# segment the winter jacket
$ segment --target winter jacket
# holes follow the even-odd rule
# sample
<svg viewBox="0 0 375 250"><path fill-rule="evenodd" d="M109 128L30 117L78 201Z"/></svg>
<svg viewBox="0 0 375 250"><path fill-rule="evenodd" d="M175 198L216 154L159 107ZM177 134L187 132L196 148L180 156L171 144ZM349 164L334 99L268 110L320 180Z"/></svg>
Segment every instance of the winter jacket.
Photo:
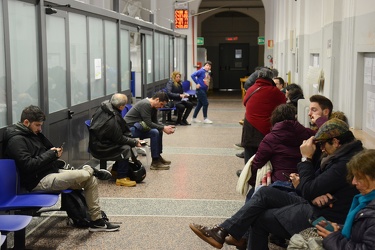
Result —
<svg viewBox="0 0 375 250"><path fill-rule="evenodd" d="M342 145L338 150L322 163L322 168L315 173L313 164L308 161L302 162L297 165L298 172L300 177L300 184L296 187L297 192L303 197L305 201L283 207L276 210L274 215L287 231L292 235L312 226L308 221L310 219L315 219L323 215L328 221L332 221L341 224L345 222L346 216L350 208L353 198L358 192L356 188L348 182L346 178L347 174L346 163L357 153L363 149L361 141L354 141L350 143ZM332 194L337 200L332 207L323 207L321 208L311 205L312 200L317 197L328 193Z"/></svg>
<svg viewBox="0 0 375 250"><path fill-rule="evenodd" d="M282 181L288 181L282 173L284 173L289 176L290 173L297 173L297 165L301 159L300 146L304 140L308 139L316 133L309 129L307 129L297 121L293 120L284 120L286 121L279 122L274 125L270 133L265 136L261 142L251 167L253 175L256 175L256 171L264 166L268 160L271 162L273 168L272 175L272 182L279 180Z"/></svg>
<svg viewBox="0 0 375 250"><path fill-rule="evenodd" d="M350 239L345 238L340 231L332 233L323 239L323 245L324 249L329 250L356 250L375 249L375 200L372 200L366 207L359 211L356 215L352 226L351 237Z"/></svg>
<svg viewBox="0 0 375 250"><path fill-rule="evenodd" d="M268 134L271 129L270 117L272 112L278 105L286 103L286 99L284 94L276 87L271 79L265 78L258 78L253 86L248 89L244 98L244 103L243 103L246 108L245 118L252 126L264 135ZM258 91L253 94L249 99L249 97L258 87L262 87Z"/></svg>
<svg viewBox="0 0 375 250"><path fill-rule="evenodd" d="M339 223L344 223L346 215L350 208L354 195L358 194L357 189L347 181L347 170L346 165L354 155L363 149L361 141L357 141L357 140L343 145L338 148L334 154L328 156L321 161L320 169L315 172L311 162L307 161L299 163L297 167L300 178L300 182L296 189L305 199L311 202L316 197L330 193L337 199L332 208L320 208L314 207L317 213L329 220Z"/></svg>
<svg viewBox="0 0 375 250"><path fill-rule="evenodd" d="M131 133L124 120L121 115L121 111L117 109L108 101L102 103L93 116L90 127L89 144L90 153L96 158L101 159L109 159L116 160L130 157L130 147L135 147L137 144L137 140L131 137ZM123 147L127 145L129 147Z"/></svg>
<svg viewBox="0 0 375 250"><path fill-rule="evenodd" d="M51 173L57 173L60 165L55 151L49 149L55 146L41 133L35 134L21 123L17 123L17 124L10 126L6 129L4 134L5 152L5 157L14 159L19 172L21 186L30 191L39 183L42 178Z"/></svg>
<svg viewBox="0 0 375 250"><path fill-rule="evenodd" d="M180 94L183 94L183 90L181 82L178 82L176 87L173 80L169 80L167 83L166 88L169 99L176 101L180 101L181 99Z"/></svg>

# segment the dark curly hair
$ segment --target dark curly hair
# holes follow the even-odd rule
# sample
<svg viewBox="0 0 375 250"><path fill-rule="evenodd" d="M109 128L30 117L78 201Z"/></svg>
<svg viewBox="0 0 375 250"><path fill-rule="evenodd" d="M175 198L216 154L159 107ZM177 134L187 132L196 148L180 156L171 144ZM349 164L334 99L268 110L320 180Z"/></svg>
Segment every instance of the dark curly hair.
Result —
<svg viewBox="0 0 375 250"><path fill-rule="evenodd" d="M274 109L271 115L270 122L271 120L271 125L273 126L277 123L286 120L296 120L296 109L293 105L287 104L281 104Z"/></svg>

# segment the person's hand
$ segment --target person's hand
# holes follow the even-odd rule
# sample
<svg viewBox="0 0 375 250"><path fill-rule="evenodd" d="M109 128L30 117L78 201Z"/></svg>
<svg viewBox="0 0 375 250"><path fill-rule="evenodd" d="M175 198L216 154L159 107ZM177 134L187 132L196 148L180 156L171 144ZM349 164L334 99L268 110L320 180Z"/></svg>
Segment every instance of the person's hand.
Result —
<svg viewBox="0 0 375 250"><path fill-rule="evenodd" d="M310 117L311 123L314 124L315 124L317 119L321 117L320 115L316 114L312 114Z"/></svg>
<svg viewBox="0 0 375 250"><path fill-rule="evenodd" d="M137 141L136 147L142 147L141 142L142 141Z"/></svg>
<svg viewBox="0 0 375 250"><path fill-rule="evenodd" d="M56 155L59 159L61 157L63 152L63 148L58 148L54 147L50 149L56 152L57 152Z"/></svg>
<svg viewBox="0 0 375 250"><path fill-rule="evenodd" d="M200 89L200 84L196 84L196 89Z"/></svg>
<svg viewBox="0 0 375 250"><path fill-rule="evenodd" d="M300 145L300 150L302 157L304 157L312 159L313 157L313 155L316 149L316 146L313 140L314 138L312 135L308 140L304 140L301 146Z"/></svg>
<svg viewBox="0 0 375 250"><path fill-rule="evenodd" d="M165 132L167 134L173 134L175 131L175 127L170 125L168 126L164 126L163 132Z"/></svg>
<svg viewBox="0 0 375 250"><path fill-rule="evenodd" d="M314 227L318 228L317 229L317 233L324 238L328 236L328 235L332 233L332 232L324 228L326 226L326 222L324 221L322 221ZM334 229L333 233L334 232L338 231L340 230L340 226L336 223L331 223Z"/></svg>
<svg viewBox="0 0 375 250"><path fill-rule="evenodd" d="M313 198L312 204L319 207L323 207L327 205L327 203L329 203L332 199L333 201L333 196L331 194L327 193L327 194L319 196L314 199ZM331 203L330 205L332 205Z"/></svg>
<svg viewBox="0 0 375 250"><path fill-rule="evenodd" d="M185 94L181 94L179 95L182 100L183 97L184 99L186 95Z"/></svg>
<svg viewBox="0 0 375 250"><path fill-rule="evenodd" d="M289 176L292 183L295 189L299 184L300 182L300 178L298 174L296 173L291 173L290 176Z"/></svg>

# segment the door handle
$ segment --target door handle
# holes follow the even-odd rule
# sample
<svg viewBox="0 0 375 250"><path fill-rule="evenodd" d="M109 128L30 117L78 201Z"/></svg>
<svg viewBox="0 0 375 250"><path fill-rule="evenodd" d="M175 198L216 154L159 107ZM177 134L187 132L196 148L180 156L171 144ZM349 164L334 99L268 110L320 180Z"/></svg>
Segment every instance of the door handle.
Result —
<svg viewBox="0 0 375 250"><path fill-rule="evenodd" d="M68 119L72 119L73 117L74 111L71 111L69 108L68 111Z"/></svg>

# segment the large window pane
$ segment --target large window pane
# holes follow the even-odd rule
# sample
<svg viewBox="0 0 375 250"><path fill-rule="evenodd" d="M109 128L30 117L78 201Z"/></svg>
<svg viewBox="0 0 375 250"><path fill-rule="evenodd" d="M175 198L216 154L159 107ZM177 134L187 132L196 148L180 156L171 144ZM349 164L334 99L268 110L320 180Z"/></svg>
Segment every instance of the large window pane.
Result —
<svg viewBox="0 0 375 250"><path fill-rule="evenodd" d="M58 111L67 108L67 92L66 69L66 50L65 23L65 19L61 17L47 16L46 19L47 45L47 54L48 76L48 86L49 108L50 113Z"/></svg>
<svg viewBox="0 0 375 250"><path fill-rule="evenodd" d="M160 58L161 60L160 56L161 52L160 48L160 44L161 34L157 33L155 33L154 36L155 50L155 54L154 58L155 62L155 81L157 81L161 79L160 76L160 69L162 62L161 64Z"/></svg>
<svg viewBox="0 0 375 250"><path fill-rule="evenodd" d="M22 2L12 0L8 2L9 4L9 20L10 42L11 77L12 85L13 115L13 123L20 121L20 116L23 108L32 104L37 106L39 103L39 82L38 52L37 29L36 20L37 22L36 8L34 5Z"/></svg>
<svg viewBox="0 0 375 250"><path fill-rule="evenodd" d="M4 40L3 19L3 12L2 5L0 2L0 127L5 127L7 124L7 118L6 120L7 115L6 94L5 64L4 45Z"/></svg>
<svg viewBox="0 0 375 250"><path fill-rule="evenodd" d="M103 51L104 53L103 23L101 19L89 17L89 33L90 55L90 74L91 100L105 95L104 90L105 90L104 83L103 67L104 65L103 58L104 60Z"/></svg>
<svg viewBox="0 0 375 250"><path fill-rule="evenodd" d="M88 86L87 63L87 41L86 34L87 30L86 23L86 17L79 14L69 13L69 26L70 48L70 55L71 77L71 104L74 105L82 103L88 101Z"/></svg>
<svg viewBox="0 0 375 250"><path fill-rule="evenodd" d="M121 45L121 89L122 91L131 89L130 88L130 57L129 52L130 48L129 39L130 41L129 35L129 31L121 29L120 33ZM133 46L134 50L136 50L137 46ZM137 65L138 62L131 62L136 65Z"/></svg>
<svg viewBox="0 0 375 250"><path fill-rule="evenodd" d="M118 50L117 41L118 41L117 36L117 27L116 23L108 21L104 21L105 27L105 38L106 66L105 68L106 72L106 95L112 94L117 92L118 80L117 74L118 70L117 60L118 56L117 55L118 53L117 48Z"/></svg>
<svg viewBox="0 0 375 250"><path fill-rule="evenodd" d="M170 36L166 35L164 37L164 50L163 48L164 53L163 60L164 58L163 69L163 79L168 79L169 77L169 44L169 37Z"/></svg>
<svg viewBox="0 0 375 250"><path fill-rule="evenodd" d="M153 71L152 66L153 68L152 61L153 50L152 45L152 39L151 35L146 34L145 38L146 42L146 74L147 82L145 83L149 84L153 82Z"/></svg>

